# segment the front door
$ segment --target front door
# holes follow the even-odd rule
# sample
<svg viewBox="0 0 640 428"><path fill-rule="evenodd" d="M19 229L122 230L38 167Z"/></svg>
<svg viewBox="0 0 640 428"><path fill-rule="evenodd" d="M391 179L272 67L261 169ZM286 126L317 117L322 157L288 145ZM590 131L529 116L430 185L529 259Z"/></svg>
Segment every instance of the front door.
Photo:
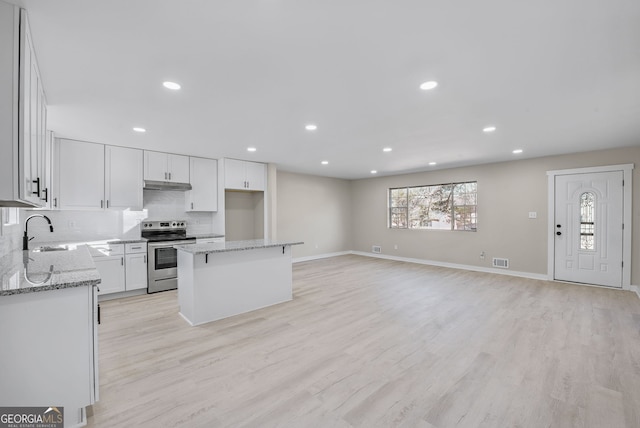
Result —
<svg viewBox="0 0 640 428"><path fill-rule="evenodd" d="M622 288L623 236L623 171L580 174L561 175L555 176L555 199L554 250L555 254L554 279L559 280Z"/></svg>

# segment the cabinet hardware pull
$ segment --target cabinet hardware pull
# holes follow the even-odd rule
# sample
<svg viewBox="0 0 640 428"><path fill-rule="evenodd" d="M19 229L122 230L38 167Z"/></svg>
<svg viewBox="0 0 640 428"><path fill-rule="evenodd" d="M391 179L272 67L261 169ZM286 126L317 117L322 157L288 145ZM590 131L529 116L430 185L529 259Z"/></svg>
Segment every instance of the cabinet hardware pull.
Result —
<svg viewBox="0 0 640 428"><path fill-rule="evenodd" d="M191 208L193 211L194 206L193 201L191 204Z"/></svg>
<svg viewBox="0 0 640 428"><path fill-rule="evenodd" d="M31 193L39 196L40 194L40 179L39 177L34 180L31 182L36 184L36 191Z"/></svg>
<svg viewBox="0 0 640 428"><path fill-rule="evenodd" d="M165 172L164 175L165 181L167 178L167 172Z"/></svg>
<svg viewBox="0 0 640 428"><path fill-rule="evenodd" d="M57 207L58 205L57 202L57 198L54 198L54 207L58 208Z"/></svg>
<svg viewBox="0 0 640 428"><path fill-rule="evenodd" d="M137 246L139 247L131 247L131 249L141 249L141 247Z"/></svg>
<svg viewBox="0 0 640 428"><path fill-rule="evenodd" d="M43 198L40 199L43 200L44 200L46 204L47 202L48 204L48 188L45 188L44 190L43 188L43 192L45 197Z"/></svg>
<svg viewBox="0 0 640 428"><path fill-rule="evenodd" d="M102 199L100 203L102 209L103 207L104 209L104 202Z"/></svg>
<svg viewBox="0 0 640 428"><path fill-rule="evenodd" d="M170 171L169 174L169 180L171 180L172 173Z"/></svg>
<svg viewBox="0 0 640 428"><path fill-rule="evenodd" d="M143 257L143 261L146 265L147 261L147 257L145 254Z"/></svg>
<svg viewBox="0 0 640 428"><path fill-rule="evenodd" d="M124 257L121 257L121 265L124 266Z"/></svg>
<svg viewBox="0 0 640 428"><path fill-rule="evenodd" d="M109 208L109 200L107 200L106 203L106 208Z"/></svg>

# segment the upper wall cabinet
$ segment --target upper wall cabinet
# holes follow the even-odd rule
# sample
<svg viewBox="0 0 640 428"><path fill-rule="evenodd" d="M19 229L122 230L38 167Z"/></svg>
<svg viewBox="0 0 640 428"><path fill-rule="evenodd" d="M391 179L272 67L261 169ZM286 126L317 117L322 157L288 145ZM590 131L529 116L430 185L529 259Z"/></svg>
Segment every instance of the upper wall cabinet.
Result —
<svg viewBox="0 0 640 428"><path fill-rule="evenodd" d="M266 187L265 185L266 165L263 163L244 161L232 159L224 159L225 189L256 191L264 191Z"/></svg>
<svg viewBox="0 0 640 428"><path fill-rule="evenodd" d="M217 160L193 157L190 157L190 182L193 189L186 193L185 200L186 204L185 211L205 211L214 212L218 210L218 185Z"/></svg>
<svg viewBox="0 0 640 428"><path fill-rule="evenodd" d="M44 207L48 198L49 189L43 186L46 133L46 102L25 10L4 2L0 2L0 142L0 206Z"/></svg>
<svg viewBox="0 0 640 428"><path fill-rule="evenodd" d="M189 183L189 156L171 154L144 150L144 180L180 183Z"/></svg>
<svg viewBox="0 0 640 428"><path fill-rule="evenodd" d="M56 144L56 156L55 160L57 179L56 193L53 200L54 208L74 210L99 210L103 209L116 210L128 209L135 210L142 210L142 166L143 158L141 150L62 139L57 139Z"/></svg>

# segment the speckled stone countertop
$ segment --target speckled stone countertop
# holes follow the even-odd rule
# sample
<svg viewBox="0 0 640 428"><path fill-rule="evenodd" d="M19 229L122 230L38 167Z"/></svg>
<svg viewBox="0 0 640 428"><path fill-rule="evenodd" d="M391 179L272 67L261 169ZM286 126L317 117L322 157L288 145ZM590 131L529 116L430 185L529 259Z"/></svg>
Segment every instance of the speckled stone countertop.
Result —
<svg viewBox="0 0 640 428"><path fill-rule="evenodd" d="M111 244L121 244L142 243L146 243L148 239L142 238L138 238L140 239L115 239L107 240L106 243Z"/></svg>
<svg viewBox="0 0 640 428"><path fill-rule="evenodd" d="M297 241L275 241L260 239L256 240L228 241L226 242L207 244L197 244L175 245L174 248L196 255L199 254L205 254L225 252L240 251L265 248L298 245L302 244L305 242Z"/></svg>
<svg viewBox="0 0 640 428"><path fill-rule="evenodd" d="M86 245L78 245L66 251L14 251L0 258L0 296L52 290L84 286L91 286L99 284L101 279Z"/></svg>

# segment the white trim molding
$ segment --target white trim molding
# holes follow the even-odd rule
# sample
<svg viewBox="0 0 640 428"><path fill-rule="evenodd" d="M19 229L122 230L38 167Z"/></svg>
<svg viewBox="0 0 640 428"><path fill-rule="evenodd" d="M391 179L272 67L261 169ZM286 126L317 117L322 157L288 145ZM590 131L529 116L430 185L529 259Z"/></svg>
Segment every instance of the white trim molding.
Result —
<svg viewBox="0 0 640 428"><path fill-rule="evenodd" d="M631 290L631 255L632 233L632 189L633 181L632 172L634 168L634 164L622 164L616 165L580 168L547 171L548 181L548 237L554 236L555 214L555 178L560 175L583 174L622 171L624 183L623 192L623 222L624 226L623 235L623 258L622 289L627 290ZM555 251L554 239L548 239L548 252L547 275L545 279L554 280Z"/></svg>

